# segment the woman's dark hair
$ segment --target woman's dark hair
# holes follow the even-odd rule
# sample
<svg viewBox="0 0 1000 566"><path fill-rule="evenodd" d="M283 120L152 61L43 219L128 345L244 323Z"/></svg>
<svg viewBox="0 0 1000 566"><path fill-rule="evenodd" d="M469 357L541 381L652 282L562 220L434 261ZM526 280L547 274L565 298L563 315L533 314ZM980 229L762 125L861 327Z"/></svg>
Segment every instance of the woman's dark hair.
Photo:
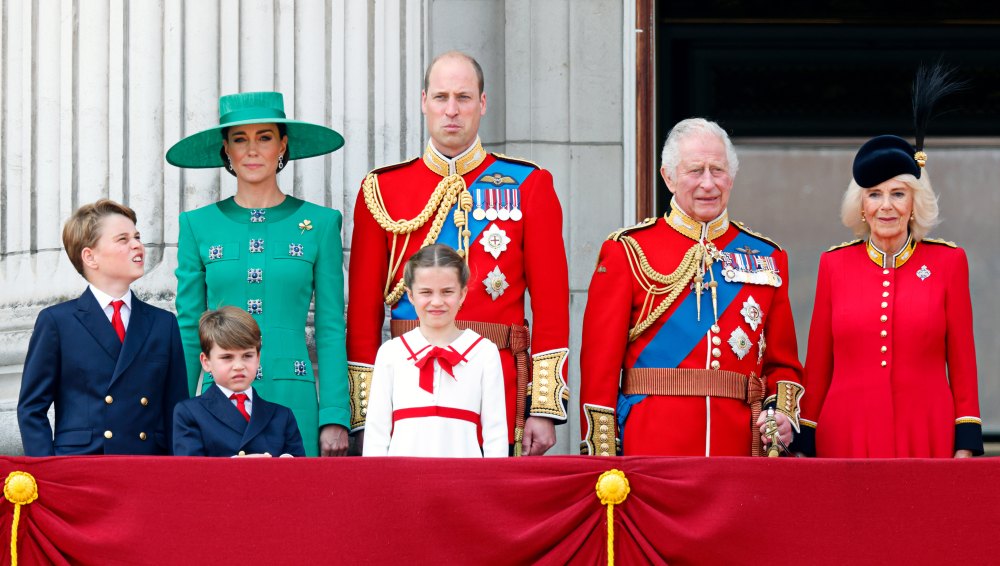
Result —
<svg viewBox="0 0 1000 566"><path fill-rule="evenodd" d="M416 270L421 268L438 267L456 269L460 284L462 288L466 288L470 274L468 266L462 257L453 249L443 244L433 244L423 248L410 257L404 268L404 283L408 289L412 289Z"/></svg>
<svg viewBox="0 0 1000 566"><path fill-rule="evenodd" d="M220 156L224 165L224 169L231 175L236 176L235 172L230 168L228 156L225 151L225 145L220 146ZM280 173L289 162L289 152L290 142L283 155L283 164L278 166L275 173ZM279 138L284 138L287 134L287 126L283 123L276 123L279 134ZM228 140L228 135L229 127L225 127L220 130L223 140Z"/></svg>

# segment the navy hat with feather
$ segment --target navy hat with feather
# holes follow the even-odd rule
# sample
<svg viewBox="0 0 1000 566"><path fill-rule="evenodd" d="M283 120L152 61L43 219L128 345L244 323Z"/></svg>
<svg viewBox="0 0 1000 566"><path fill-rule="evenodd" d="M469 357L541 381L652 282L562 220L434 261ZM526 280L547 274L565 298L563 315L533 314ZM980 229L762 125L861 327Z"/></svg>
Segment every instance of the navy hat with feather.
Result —
<svg viewBox="0 0 1000 566"><path fill-rule="evenodd" d="M940 98L950 93L964 88L966 83L951 80L955 70L938 64L930 68L920 66L913 84L912 99L916 144L912 145L901 137L890 135L881 135L871 139L862 145L855 157L853 165L853 177L856 183L863 188L869 188L902 174L910 174L920 179L922 168L926 165L927 155L923 150L925 134L935 102Z"/></svg>

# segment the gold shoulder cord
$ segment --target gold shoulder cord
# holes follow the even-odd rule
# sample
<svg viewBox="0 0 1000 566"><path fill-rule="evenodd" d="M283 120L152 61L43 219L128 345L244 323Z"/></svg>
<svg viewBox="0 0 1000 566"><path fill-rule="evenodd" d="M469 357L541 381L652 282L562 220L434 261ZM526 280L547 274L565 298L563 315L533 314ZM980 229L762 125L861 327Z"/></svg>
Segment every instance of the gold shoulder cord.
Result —
<svg viewBox="0 0 1000 566"><path fill-rule="evenodd" d="M369 173L364 180L362 189L366 205L376 221L382 228L393 235L392 246L389 259L389 269L384 290L384 302L390 306L397 302L404 292L404 281L400 280L390 292L393 279L404 259L411 233L421 228L434 214L434 220L421 248L435 243L450 209L458 200L460 209L455 212L454 222L458 226L460 234L457 252L468 260L467 251L471 233L467 227L467 217L473 206L473 200L461 175L448 175L438 184L424 208L417 217L409 220L394 220L389 216L380 192L376 173ZM404 241L397 254L397 239L399 235L405 235Z"/></svg>
<svg viewBox="0 0 1000 566"><path fill-rule="evenodd" d="M624 248L634 277L647 293L639 317L639 322L629 331L629 342L633 341L661 317L670 307L687 284L695 277L698 267L702 262L706 247L697 242L684 255L677 269L669 275L661 274L652 268L639 244L631 236L621 236L620 240L625 244ZM667 295L656 308L652 309L653 298L659 295Z"/></svg>

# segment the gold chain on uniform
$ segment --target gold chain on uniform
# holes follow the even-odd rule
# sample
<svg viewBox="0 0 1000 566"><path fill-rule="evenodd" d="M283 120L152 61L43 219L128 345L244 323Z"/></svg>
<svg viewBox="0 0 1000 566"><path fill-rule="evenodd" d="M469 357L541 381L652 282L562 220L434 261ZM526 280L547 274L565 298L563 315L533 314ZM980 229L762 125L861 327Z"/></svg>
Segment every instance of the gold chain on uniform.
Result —
<svg viewBox="0 0 1000 566"><path fill-rule="evenodd" d="M634 277L646 292L646 297L639 318L639 322L629 332L629 342L633 341L661 317L674 302L686 285L695 277L697 270L703 259L705 248L700 242L692 246L685 254L676 270L668 275L661 274L652 268L638 242L628 236L623 236L620 240L627 244L624 248ZM653 296L667 295L655 309L650 310ZM643 313L647 313L643 318Z"/></svg>
<svg viewBox="0 0 1000 566"><path fill-rule="evenodd" d="M382 228L393 235L393 242L389 260L389 268L384 293L385 303L391 306L399 300L404 292L405 282L401 279L390 292L391 283L404 258L411 233L423 227L434 213L434 218L429 231L420 247L422 248L435 243L450 209L458 201L459 207L454 216L454 221L459 230L458 253L468 261L467 251L471 234L467 227L468 215L473 205L473 200L462 177L456 174L444 177L439 183L425 206L418 216L412 219L396 221L389 216L384 203L375 173L369 173L363 183L362 190L366 205L376 221ZM404 243L396 255L398 235L405 235Z"/></svg>

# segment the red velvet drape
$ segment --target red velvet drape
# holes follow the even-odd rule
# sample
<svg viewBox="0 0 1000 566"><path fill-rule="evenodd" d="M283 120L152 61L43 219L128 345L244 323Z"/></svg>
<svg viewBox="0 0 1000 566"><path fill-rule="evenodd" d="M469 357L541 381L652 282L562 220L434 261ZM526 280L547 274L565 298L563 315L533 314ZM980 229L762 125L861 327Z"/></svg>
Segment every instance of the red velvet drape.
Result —
<svg viewBox="0 0 1000 566"><path fill-rule="evenodd" d="M1000 459L953 460L831 460L724 458L609 458L559 457L489 460L394 459L231 459L96 457L27 459L0 457L0 478L17 469L32 474L38 482L38 500L22 508L18 548L19 564L522 564L603 564L606 560L605 510L594 493L599 474L614 467L626 473L632 491L625 502L615 507L616 564L917 564L1000 563L1000 489ZM0 557L8 564L13 505L0 498Z"/></svg>

